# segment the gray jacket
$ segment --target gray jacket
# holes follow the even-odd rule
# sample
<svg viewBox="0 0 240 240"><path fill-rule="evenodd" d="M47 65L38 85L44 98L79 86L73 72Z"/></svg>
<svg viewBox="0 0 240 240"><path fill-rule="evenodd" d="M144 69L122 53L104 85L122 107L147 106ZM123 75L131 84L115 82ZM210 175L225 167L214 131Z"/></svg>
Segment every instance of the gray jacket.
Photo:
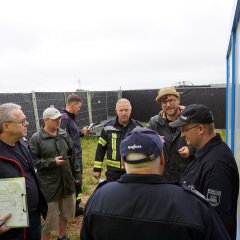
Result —
<svg viewBox="0 0 240 240"><path fill-rule="evenodd" d="M165 163L164 176L165 177L170 181L179 181L182 174L187 166L191 160L192 157L188 158L182 158L179 153L178 150L182 147L187 145L185 139L181 137L181 133L179 128L175 129L171 128L169 125L168 121L165 116L165 115L163 111L159 113L161 114L155 116L151 118L146 127L157 132L160 136L164 136L165 137L165 141L163 150L165 159ZM192 147L190 150L193 151Z"/></svg>
<svg viewBox="0 0 240 240"><path fill-rule="evenodd" d="M74 148L72 141L69 137L65 130L59 129L57 136L53 136L47 133L44 129L41 129L33 135L30 140L29 144L34 161L34 164L37 169L37 171L40 181L40 186L48 203L62 198L75 192L75 179L80 179L80 171L79 167L76 163L76 156ZM55 157L60 155L64 157L70 156L70 158L65 160L66 164L59 166L56 165Z"/></svg>

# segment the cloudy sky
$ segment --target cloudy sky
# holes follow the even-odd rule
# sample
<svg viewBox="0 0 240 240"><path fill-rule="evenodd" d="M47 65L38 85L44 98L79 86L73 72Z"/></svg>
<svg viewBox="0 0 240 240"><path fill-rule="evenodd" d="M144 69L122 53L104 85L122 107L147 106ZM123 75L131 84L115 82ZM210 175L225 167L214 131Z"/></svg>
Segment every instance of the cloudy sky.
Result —
<svg viewBox="0 0 240 240"><path fill-rule="evenodd" d="M79 88L87 90L117 90L121 87L123 89L151 89L169 86L181 81L188 81L194 84L206 84L225 83L225 58L230 32L231 19L234 0L123 0L119 1L113 0L70 0L66 1L46 0L37 1L31 0L5 0L0 3L0 92L60 91L74 91Z"/></svg>

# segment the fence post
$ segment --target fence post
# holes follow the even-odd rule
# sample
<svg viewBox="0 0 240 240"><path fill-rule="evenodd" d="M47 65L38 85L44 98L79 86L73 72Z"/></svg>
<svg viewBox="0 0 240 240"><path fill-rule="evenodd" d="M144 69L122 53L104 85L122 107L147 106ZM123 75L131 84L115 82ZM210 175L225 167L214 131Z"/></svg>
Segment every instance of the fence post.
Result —
<svg viewBox="0 0 240 240"><path fill-rule="evenodd" d="M122 90L120 86L120 89L118 91L118 100L122 98Z"/></svg>
<svg viewBox="0 0 240 240"><path fill-rule="evenodd" d="M89 124L93 123L92 122L92 111L91 96L91 92L89 91L87 91L87 102L88 106L89 120Z"/></svg>
<svg viewBox="0 0 240 240"><path fill-rule="evenodd" d="M35 123L37 131L40 129L39 118L37 104L36 96L34 91L32 91L32 99L34 114L35 119Z"/></svg>

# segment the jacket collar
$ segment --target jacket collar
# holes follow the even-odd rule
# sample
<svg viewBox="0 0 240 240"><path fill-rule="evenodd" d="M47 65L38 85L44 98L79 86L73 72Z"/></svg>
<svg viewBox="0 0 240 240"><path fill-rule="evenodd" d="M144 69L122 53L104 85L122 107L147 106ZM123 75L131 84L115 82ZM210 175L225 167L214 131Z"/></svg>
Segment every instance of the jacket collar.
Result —
<svg viewBox="0 0 240 240"><path fill-rule="evenodd" d="M197 158L200 159L213 148L217 145L221 143L222 141L220 134L217 133L216 136L211 139L200 149L196 151L194 155L196 159Z"/></svg>
<svg viewBox="0 0 240 240"><path fill-rule="evenodd" d="M76 119L76 115L70 112L65 109L62 109L62 113L65 113L70 117L75 120Z"/></svg>
<svg viewBox="0 0 240 240"><path fill-rule="evenodd" d="M164 177L156 174L123 174L118 181L118 182L123 183L135 183L152 184L156 184L163 183L161 184L168 183L169 183Z"/></svg>
<svg viewBox="0 0 240 240"><path fill-rule="evenodd" d="M118 116L116 116L114 125L118 126L119 127L126 128L118 122ZM129 119L128 125L125 127L128 127L132 122L131 116Z"/></svg>
<svg viewBox="0 0 240 240"><path fill-rule="evenodd" d="M57 136L61 135L65 135L66 131L60 128L59 130L58 128L57 134L58 135L54 136L45 131L44 128L41 128L42 137L43 139L46 138L44 139L51 138L55 138Z"/></svg>
<svg viewBox="0 0 240 240"><path fill-rule="evenodd" d="M159 114L160 118L165 119L167 119L166 112L165 113L162 109ZM179 105L180 114L183 110L184 110L185 106Z"/></svg>

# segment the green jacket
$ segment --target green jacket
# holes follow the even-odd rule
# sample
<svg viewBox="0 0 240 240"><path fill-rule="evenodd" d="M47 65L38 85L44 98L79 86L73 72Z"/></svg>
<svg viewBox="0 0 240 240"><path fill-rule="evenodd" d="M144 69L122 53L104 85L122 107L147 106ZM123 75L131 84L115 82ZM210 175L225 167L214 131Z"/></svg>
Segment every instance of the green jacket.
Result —
<svg viewBox="0 0 240 240"><path fill-rule="evenodd" d="M29 142L30 149L34 160L34 164L37 169L37 171L40 181L40 186L43 193L47 201L50 202L58 200L75 192L75 179L80 179L80 169L76 162L76 157L74 147L72 141L68 136L67 132L63 129L59 129L57 136L53 136L47 133L44 129L40 129L39 131L33 134ZM64 157L69 156L71 157L66 160L66 164L59 166L56 165L55 157L60 155Z"/></svg>

